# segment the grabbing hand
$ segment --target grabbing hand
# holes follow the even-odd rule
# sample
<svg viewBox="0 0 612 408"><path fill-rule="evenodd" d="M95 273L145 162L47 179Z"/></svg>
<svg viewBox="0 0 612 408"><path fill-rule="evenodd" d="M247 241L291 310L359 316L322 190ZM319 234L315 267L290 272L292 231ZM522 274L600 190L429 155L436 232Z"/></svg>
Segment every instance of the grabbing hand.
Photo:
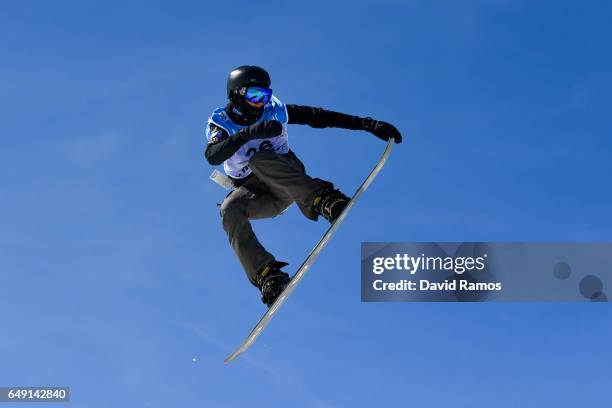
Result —
<svg viewBox="0 0 612 408"><path fill-rule="evenodd" d="M395 126L389 123L382 121L375 120L369 117L363 118L363 126L365 130L373 134L382 140L387 141L392 137L397 144L402 143L402 137L400 133Z"/></svg>
<svg viewBox="0 0 612 408"><path fill-rule="evenodd" d="M269 120L256 123L246 128L248 135L248 139L262 139L275 137L281 135L283 129L282 125L279 121L275 120Z"/></svg>

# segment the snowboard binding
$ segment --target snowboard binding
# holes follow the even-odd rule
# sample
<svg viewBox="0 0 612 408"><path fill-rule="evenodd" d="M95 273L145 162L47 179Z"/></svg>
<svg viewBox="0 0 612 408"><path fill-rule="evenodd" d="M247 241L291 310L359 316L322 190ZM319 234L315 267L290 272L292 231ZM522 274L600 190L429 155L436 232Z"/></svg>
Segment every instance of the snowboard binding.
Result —
<svg viewBox="0 0 612 408"><path fill-rule="evenodd" d="M273 304L276 299L283 291L290 281L289 275L280 269L288 265L289 263L273 261L262 269L261 271L257 276L257 284L260 289L262 302L269 307Z"/></svg>
<svg viewBox="0 0 612 408"><path fill-rule="evenodd" d="M342 193L337 189L325 189L315 199L313 205L313 210L318 214L322 216L332 224L340 215L350 200L347 196Z"/></svg>

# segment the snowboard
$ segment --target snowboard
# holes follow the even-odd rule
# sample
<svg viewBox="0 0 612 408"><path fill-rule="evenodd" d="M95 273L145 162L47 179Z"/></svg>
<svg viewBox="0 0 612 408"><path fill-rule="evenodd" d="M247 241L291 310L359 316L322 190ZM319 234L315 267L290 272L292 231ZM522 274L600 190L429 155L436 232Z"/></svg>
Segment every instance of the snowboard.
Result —
<svg viewBox="0 0 612 408"><path fill-rule="evenodd" d="M386 162L391 152L394 140L390 138L380 159L368 176L358 188L338 218L330 226L291 279L288 285L266 312L247 337L237 349L229 356L224 360L227 364L232 361L245 351L251 346L285 302L300 282L346 217L357 200L368 187L379 173Z"/></svg>

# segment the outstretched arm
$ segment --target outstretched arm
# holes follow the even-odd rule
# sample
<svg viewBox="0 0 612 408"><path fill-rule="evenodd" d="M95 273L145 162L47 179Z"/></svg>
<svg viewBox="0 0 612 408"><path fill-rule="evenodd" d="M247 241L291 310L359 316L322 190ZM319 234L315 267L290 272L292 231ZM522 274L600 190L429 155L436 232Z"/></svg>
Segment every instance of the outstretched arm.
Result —
<svg viewBox="0 0 612 408"><path fill-rule="evenodd" d="M394 139L396 143L401 143L402 139L401 135L397 129L392 125L386 122L375 120L369 117L364 118L333 111L326 110L322 108L289 104L286 105L288 114L288 124L295 124L308 125L314 128L322 128L331 127L342 128L352 130L363 130L371 133L383 140Z"/></svg>

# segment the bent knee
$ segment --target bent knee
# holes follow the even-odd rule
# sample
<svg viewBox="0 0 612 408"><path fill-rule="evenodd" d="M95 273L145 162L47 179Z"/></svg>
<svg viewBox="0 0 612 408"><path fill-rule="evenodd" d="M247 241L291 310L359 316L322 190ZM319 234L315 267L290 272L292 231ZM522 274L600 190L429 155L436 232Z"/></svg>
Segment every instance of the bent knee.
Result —
<svg viewBox="0 0 612 408"><path fill-rule="evenodd" d="M230 223L234 220L242 217L246 217L246 208L240 201L227 198L222 204L220 208L220 215L222 219L224 226L226 223Z"/></svg>

